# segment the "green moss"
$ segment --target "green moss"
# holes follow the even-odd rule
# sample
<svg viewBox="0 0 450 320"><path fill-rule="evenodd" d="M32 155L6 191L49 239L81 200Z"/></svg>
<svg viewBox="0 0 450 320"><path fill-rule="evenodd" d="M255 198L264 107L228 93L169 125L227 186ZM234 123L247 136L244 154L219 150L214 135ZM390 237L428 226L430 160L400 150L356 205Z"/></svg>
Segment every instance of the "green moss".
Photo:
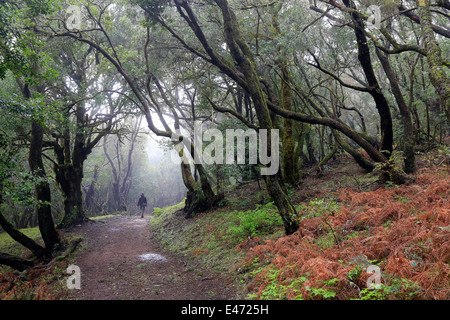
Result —
<svg viewBox="0 0 450 320"><path fill-rule="evenodd" d="M175 212L183 207L182 202L178 205L161 209L157 208L150 222L152 231L157 239L169 250L195 259L210 269L219 272L229 272L231 267L243 258L244 253L237 250L235 246L252 236L267 235L275 233L282 235L278 229L282 229L282 222L273 205L258 206L255 210L239 211L235 210L229 211L225 207L215 211L202 213L191 219L186 220Z"/></svg>
<svg viewBox="0 0 450 320"><path fill-rule="evenodd" d="M6 252L15 255L21 255L26 249L13 239L5 232L0 233L0 251ZM30 238L36 241L41 241L41 236L40 231L38 227L28 228L20 229L20 231Z"/></svg>
<svg viewBox="0 0 450 320"><path fill-rule="evenodd" d="M121 214L122 213L119 213L115 214L103 215L101 216L89 217L90 220L99 220L108 218L117 216Z"/></svg>

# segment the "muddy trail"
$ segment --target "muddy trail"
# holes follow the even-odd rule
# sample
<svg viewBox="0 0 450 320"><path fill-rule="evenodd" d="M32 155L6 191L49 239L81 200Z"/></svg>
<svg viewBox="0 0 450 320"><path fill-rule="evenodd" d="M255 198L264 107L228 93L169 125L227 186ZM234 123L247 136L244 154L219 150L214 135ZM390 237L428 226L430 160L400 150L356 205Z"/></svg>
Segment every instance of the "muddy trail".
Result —
<svg viewBox="0 0 450 320"><path fill-rule="evenodd" d="M223 276L203 269L193 261L188 261L185 257L176 256L164 250L153 237L149 224L150 217L143 218L124 216L117 216L72 228L72 232L83 237L82 246L73 263L80 267L81 275L81 289L72 291L68 299L79 300L230 300L237 299L237 293L230 280Z"/></svg>

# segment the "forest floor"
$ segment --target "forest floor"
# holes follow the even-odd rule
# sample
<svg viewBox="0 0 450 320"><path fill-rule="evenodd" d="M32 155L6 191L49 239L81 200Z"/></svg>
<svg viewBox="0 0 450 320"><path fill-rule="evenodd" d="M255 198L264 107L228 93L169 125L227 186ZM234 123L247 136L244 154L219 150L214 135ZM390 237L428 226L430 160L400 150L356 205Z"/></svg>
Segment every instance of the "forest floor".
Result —
<svg viewBox="0 0 450 320"><path fill-rule="evenodd" d="M149 228L149 216L144 218L125 216L116 216L73 228L72 232L83 237L83 248L73 262L81 271L81 290L72 290L67 299L98 300L175 300L211 300L215 299L228 300L236 298L236 290L225 277L209 272L193 262L165 251L154 238Z"/></svg>
<svg viewBox="0 0 450 320"><path fill-rule="evenodd" d="M183 203L161 209L156 207L152 215L144 218L122 215L106 217L64 231L63 240L67 243L75 238L82 238L81 244L68 259L31 269L22 273L0 266L0 299L141 300L191 300L274 299L425 299L448 300L450 296L450 140L447 145L417 156L418 172L414 175L415 181L401 186L379 183L377 172L367 174L348 157L342 156L330 162L320 176L315 168L303 172L301 184L289 190L293 203L301 216L301 231L286 237L275 207L271 203L263 182L244 182L226 190L226 203L215 211L201 213L186 221L182 211ZM81 290L67 290L67 267L70 263L79 266L81 271ZM371 292L366 287L370 274L367 270L369 265L381 271L382 288ZM0 249L18 254L14 241L0 240ZM39 241L37 228L27 229Z"/></svg>

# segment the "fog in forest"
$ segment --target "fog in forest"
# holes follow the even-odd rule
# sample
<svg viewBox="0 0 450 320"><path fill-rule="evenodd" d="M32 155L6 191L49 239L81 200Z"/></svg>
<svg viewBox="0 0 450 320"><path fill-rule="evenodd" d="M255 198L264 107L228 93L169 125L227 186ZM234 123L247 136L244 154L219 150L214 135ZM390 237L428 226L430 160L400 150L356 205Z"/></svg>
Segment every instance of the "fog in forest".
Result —
<svg viewBox="0 0 450 320"><path fill-rule="evenodd" d="M178 203L186 196L186 189L183 183L179 165L171 160L173 150L164 146L167 139L155 137L146 132L145 127L142 127L133 144L133 136L129 137L111 136L106 139L95 149L86 162L85 167L85 177L83 181L83 188L86 208L89 216L108 214L125 211L130 215L138 215L137 203L142 192L146 196L148 205L146 212L148 214L152 213L154 207L162 207Z"/></svg>

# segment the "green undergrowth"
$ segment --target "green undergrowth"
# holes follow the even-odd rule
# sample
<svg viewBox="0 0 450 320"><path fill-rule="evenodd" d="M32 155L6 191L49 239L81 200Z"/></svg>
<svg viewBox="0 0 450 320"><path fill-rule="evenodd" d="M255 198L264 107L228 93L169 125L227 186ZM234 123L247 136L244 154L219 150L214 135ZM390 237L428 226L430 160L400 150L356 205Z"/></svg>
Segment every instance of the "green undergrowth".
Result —
<svg viewBox="0 0 450 320"><path fill-rule="evenodd" d="M20 256L27 250L22 245L17 242L12 238L6 232L2 232L0 235L0 252L6 252L13 255ZM36 241L41 242L41 235L40 231L38 227L28 228L19 229L23 234Z"/></svg>
<svg viewBox="0 0 450 320"><path fill-rule="evenodd" d="M201 262L205 267L218 272L229 272L244 256L245 252L239 249L239 245L249 240L260 237L271 238L277 238L283 236L282 222L273 203L269 203L265 205L258 205L254 210L231 210L225 207L215 211L202 213L189 220L184 219L182 210L184 202L162 209L156 208L150 223L152 231L157 239L169 250L189 257Z"/></svg>
<svg viewBox="0 0 450 320"><path fill-rule="evenodd" d="M267 191L250 184L227 193L225 205L213 211L199 214L192 219L184 220L183 203L164 209L157 208L150 223L156 238L169 249L190 257L212 270L231 274L247 288L246 299L330 300L383 300L448 299L450 293L448 283L449 267L448 240L448 208L449 172L442 159L439 166L418 170L413 183L402 185L379 185L371 174L356 173L352 176L353 186L341 183L344 177L350 178L349 171L341 167L320 180L313 176L304 181L301 187L289 191L301 226L301 233L285 236L283 225L276 207L272 202L267 203Z"/></svg>
<svg viewBox="0 0 450 320"><path fill-rule="evenodd" d="M271 202L262 205L257 203L253 209L236 210L231 207L224 207L213 211L200 214L191 219L185 220L183 212L184 201L176 205L164 208L155 208L150 224L153 234L162 245L171 251L194 259L209 269L224 273L231 272L238 275L235 279L243 282L254 273L255 269L243 269L239 267L248 249L255 245L261 244L266 241L279 239L285 235L282 220L275 205ZM317 199L296 205L296 209L301 213L301 219L315 218L324 216L330 212L338 210L338 204L332 200ZM329 246L325 242L329 240L332 244L333 240L327 238L322 245Z"/></svg>
<svg viewBox="0 0 450 320"><path fill-rule="evenodd" d="M171 251L194 259L209 269L219 272L233 272L239 275L239 281L253 276L258 265L254 265L252 269L244 269L238 268L246 254L246 250L255 245L261 244L266 241L279 239L285 235L282 221L277 209L273 202L263 204L256 204L253 209L235 209L231 206L220 208L214 211L202 213L191 219L185 219L183 211L184 201L176 205L164 208L155 208L150 223L153 234L162 245ZM316 199L295 205L301 220L313 218L328 217L329 213L339 210L339 205L331 200ZM332 245L334 240L331 235L327 234L319 244L325 247ZM324 223L323 229L327 228Z"/></svg>

